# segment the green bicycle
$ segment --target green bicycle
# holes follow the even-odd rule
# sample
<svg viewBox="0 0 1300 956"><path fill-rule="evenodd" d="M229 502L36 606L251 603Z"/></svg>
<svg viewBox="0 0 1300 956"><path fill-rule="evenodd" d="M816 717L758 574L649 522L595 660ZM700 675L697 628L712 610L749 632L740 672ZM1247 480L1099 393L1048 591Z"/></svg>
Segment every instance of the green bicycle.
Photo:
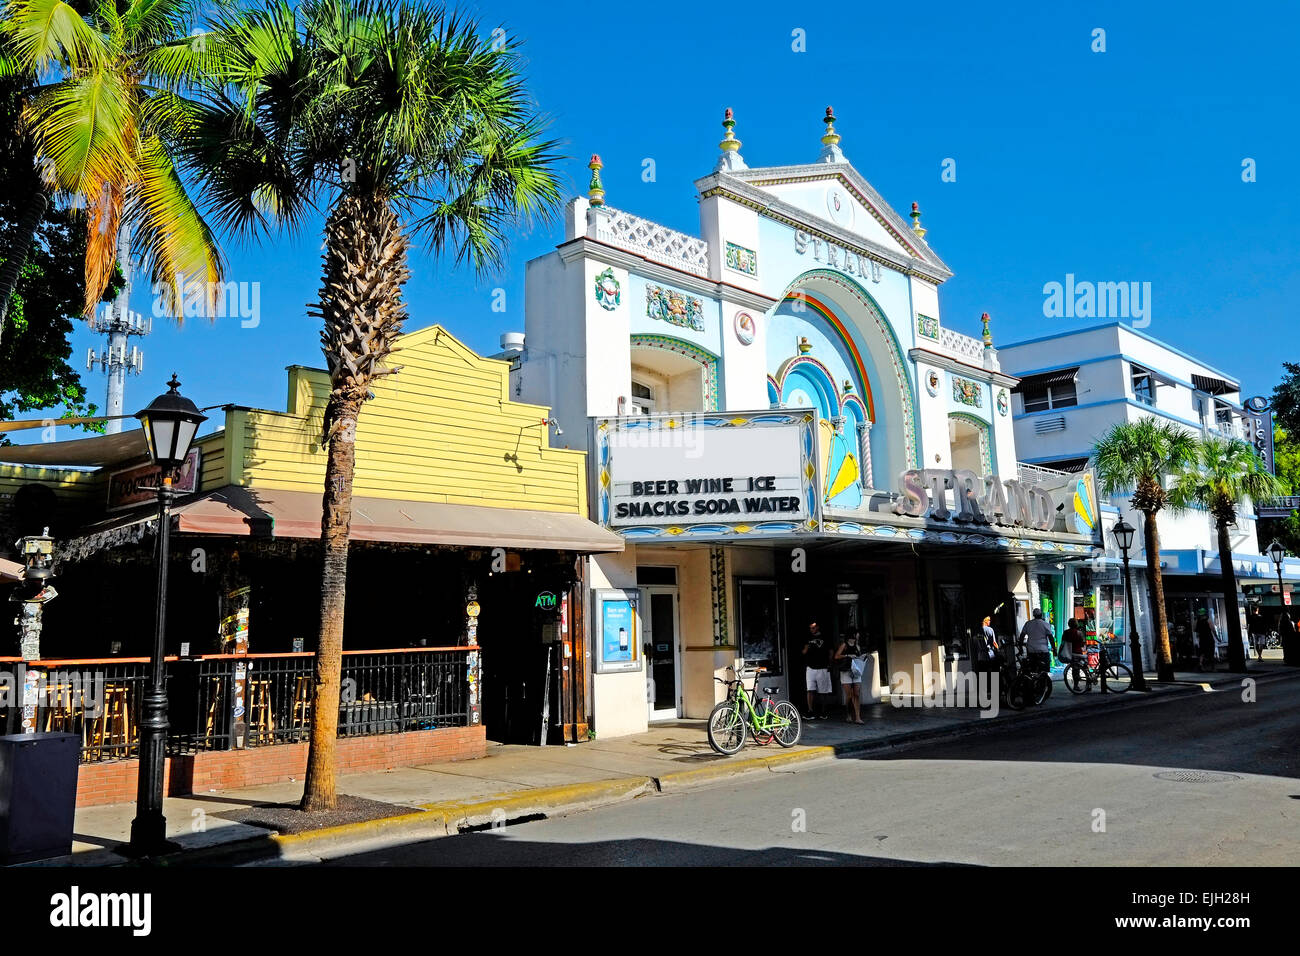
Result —
<svg viewBox="0 0 1300 956"><path fill-rule="evenodd" d="M729 756L738 752L744 745L747 734L752 734L755 741L764 746L774 740L782 747L789 748L797 744L801 736L802 720L797 708L789 701L775 702L770 695L776 692L776 687L762 687L765 696L756 705L750 695L758 693L758 676L764 672L760 669L754 674L755 684L753 691L747 691L740 677L730 680L714 679L727 687L727 698L713 707L708 724L708 739L711 747L720 754ZM735 669L728 667L728 671L735 675Z"/></svg>

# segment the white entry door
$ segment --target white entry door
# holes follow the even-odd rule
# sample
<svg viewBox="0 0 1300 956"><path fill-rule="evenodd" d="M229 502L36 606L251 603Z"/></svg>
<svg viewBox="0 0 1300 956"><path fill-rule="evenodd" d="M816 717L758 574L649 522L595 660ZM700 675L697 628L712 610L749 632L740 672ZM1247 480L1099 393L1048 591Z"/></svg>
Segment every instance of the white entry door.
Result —
<svg viewBox="0 0 1300 956"><path fill-rule="evenodd" d="M681 696L680 665L680 636L677 588L672 586L652 586L642 588L642 629L646 666L647 686L646 690L648 713L650 721L676 718L680 716Z"/></svg>

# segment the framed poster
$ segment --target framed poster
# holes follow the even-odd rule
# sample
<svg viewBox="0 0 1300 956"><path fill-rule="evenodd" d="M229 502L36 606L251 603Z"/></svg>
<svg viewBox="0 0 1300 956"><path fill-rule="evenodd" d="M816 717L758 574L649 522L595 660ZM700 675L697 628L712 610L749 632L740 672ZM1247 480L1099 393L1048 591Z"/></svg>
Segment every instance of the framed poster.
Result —
<svg viewBox="0 0 1300 956"><path fill-rule="evenodd" d="M633 590L609 589L599 589L593 592L595 604L595 620L598 648L596 672L601 673L639 671L641 666L637 624L637 592Z"/></svg>

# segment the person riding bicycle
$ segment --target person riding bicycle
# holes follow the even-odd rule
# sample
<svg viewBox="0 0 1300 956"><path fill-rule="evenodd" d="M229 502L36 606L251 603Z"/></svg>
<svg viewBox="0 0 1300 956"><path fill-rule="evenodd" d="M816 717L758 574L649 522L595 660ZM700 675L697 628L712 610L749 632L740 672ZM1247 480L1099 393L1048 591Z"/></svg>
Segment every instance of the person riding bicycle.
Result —
<svg viewBox="0 0 1300 956"><path fill-rule="evenodd" d="M1044 620L1042 608L1035 608L1032 613L1032 618L1023 626L1018 638L1018 644L1026 653L1026 662L1037 669L1049 671L1051 664L1051 657L1057 650L1053 628Z"/></svg>

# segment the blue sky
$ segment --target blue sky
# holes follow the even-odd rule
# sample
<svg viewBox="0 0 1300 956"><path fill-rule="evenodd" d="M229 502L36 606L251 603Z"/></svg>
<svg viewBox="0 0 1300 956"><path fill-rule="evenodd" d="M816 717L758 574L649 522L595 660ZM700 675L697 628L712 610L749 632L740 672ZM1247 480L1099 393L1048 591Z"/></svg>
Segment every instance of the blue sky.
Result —
<svg viewBox="0 0 1300 956"><path fill-rule="evenodd" d="M585 189L589 154L601 153L609 204L697 235L699 214L692 181L714 167L723 108L733 107L750 167L812 161L818 153L822 111L833 104L848 159L900 213L919 201L930 244L956 274L939 291L944 324L977 335L980 312L990 312L996 341L1009 342L1097 321L1043 317L1043 285L1072 273L1079 279L1152 283L1151 334L1240 377L1248 395L1272 390L1283 360L1300 360L1294 337L1300 291L1300 195L1293 171L1300 162L1294 39L1300 29L1300 5L1266 2L1234 7L1188 3L699 4L529 3L495 0L472 5L486 31L501 23L524 40L531 89L565 147L566 196ZM146 372L128 383L127 407L147 404L174 369L199 406L225 402L282 409L287 364L322 365L316 323L305 314L319 283L319 229L254 246L227 244L228 279L260 283L261 320L256 328L242 328L238 319L188 320L182 328L160 321L144 344ZM495 352L501 331L523 329L524 264L563 239L559 222L516 238L502 273L481 278L415 251L407 294L412 329L439 321L477 350ZM93 399L103 405L103 375L83 372ZM102 340L83 330L75 335L75 358ZM148 315L152 297L142 284L132 306ZM940 180L944 159L956 160L956 182ZM1242 161L1257 163L1257 182L1242 182ZM505 289L507 312L491 311L495 288ZM1095 28L1105 29L1105 53L1091 51ZM656 181L641 180L645 158L655 159ZM806 53L791 50L794 30L805 31Z"/></svg>

